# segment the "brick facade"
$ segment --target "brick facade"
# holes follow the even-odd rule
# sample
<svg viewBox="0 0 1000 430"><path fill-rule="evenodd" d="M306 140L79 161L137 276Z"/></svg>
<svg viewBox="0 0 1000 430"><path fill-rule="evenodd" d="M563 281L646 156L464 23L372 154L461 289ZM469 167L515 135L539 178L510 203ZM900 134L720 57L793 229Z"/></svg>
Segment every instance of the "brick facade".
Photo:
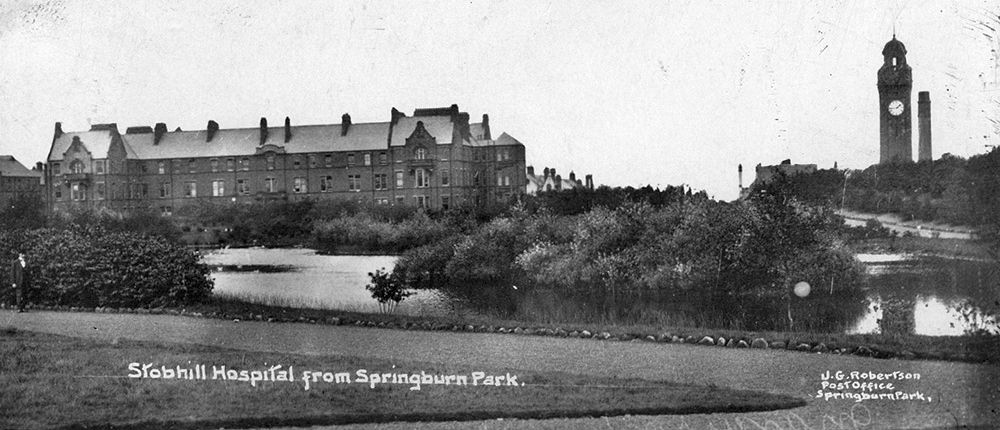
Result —
<svg viewBox="0 0 1000 430"><path fill-rule="evenodd" d="M46 170L46 197L51 209L58 211L76 207L105 207L116 210L151 209L171 215L183 207L212 202L296 201L306 199L353 199L368 205L409 205L441 210L463 204L476 205L504 201L525 191L525 146L505 133L493 140L486 114L481 123L469 124L468 116L454 105L449 108L416 110L410 118L393 109L389 122L352 124L349 115L344 114L341 124L292 126L287 117L283 127L269 127L263 117L259 128L221 129L211 120L205 130L167 132L165 123L152 127L131 127L122 135L115 124L94 125L86 132L64 133L57 122Z"/></svg>

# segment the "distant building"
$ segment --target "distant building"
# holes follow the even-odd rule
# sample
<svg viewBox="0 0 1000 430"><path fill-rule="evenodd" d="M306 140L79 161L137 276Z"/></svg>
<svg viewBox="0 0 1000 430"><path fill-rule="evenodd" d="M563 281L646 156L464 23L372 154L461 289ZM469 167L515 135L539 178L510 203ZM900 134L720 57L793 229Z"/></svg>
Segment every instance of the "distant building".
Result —
<svg viewBox="0 0 1000 430"><path fill-rule="evenodd" d="M880 164L904 162L913 162L912 118L913 116L911 98L913 83L911 67L907 63L907 51L903 43L896 39L894 34L892 39L886 43L882 51L883 63L877 72L877 87L879 95L880 151ZM921 90L918 94L918 161L928 161L933 160L931 132L931 106L929 92Z"/></svg>
<svg viewBox="0 0 1000 430"><path fill-rule="evenodd" d="M753 183L748 187L744 188L742 185L742 164L738 167L740 190L740 198L745 198L749 192L754 186L766 184L775 178L777 175L782 174L789 176L806 173L813 173L817 171L817 164L791 164L791 159L787 159L776 165L771 165L765 166L758 164L755 168L756 177Z"/></svg>
<svg viewBox="0 0 1000 430"><path fill-rule="evenodd" d="M40 166L36 166L36 169L30 170L23 165L11 155L0 155L0 206L7 208L11 201L19 197L32 196L42 197L43 187L42 181L43 174L40 170Z"/></svg>
<svg viewBox="0 0 1000 430"><path fill-rule="evenodd" d="M46 198L52 210L64 210L75 206L112 208L117 210L154 209L168 216L183 207L208 202L242 202L315 199L352 199L368 205L409 205L422 208L445 209L461 204L477 205L506 200L525 191L524 145L505 133L493 140L487 114L480 123L470 123L468 114L453 106L445 108L416 109L409 117L393 108L388 122L352 123L350 115L343 114L341 124L292 126L287 116L283 126L270 127L264 117L257 128L222 129L215 121L207 121L206 130L169 132L165 123L129 128L122 135L115 124L95 124L87 131L65 133L57 122L46 168Z"/></svg>
<svg viewBox="0 0 1000 430"><path fill-rule="evenodd" d="M577 178L575 172L571 171L568 178L564 178L556 172L556 168L544 168L541 175L536 175L533 166L527 166L526 175L526 194L533 195L543 191L557 191L578 188L594 189L594 185L592 175L588 174L583 181Z"/></svg>

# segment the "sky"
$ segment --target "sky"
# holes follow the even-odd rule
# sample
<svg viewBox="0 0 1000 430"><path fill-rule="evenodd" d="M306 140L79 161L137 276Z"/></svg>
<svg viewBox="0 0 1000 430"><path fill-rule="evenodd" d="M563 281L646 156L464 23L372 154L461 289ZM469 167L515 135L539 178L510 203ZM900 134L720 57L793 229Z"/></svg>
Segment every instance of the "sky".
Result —
<svg viewBox="0 0 1000 430"><path fill-rule="evenodd" d="M905 44L914 79L912 112L916 110L916 91L930 91L935 159L945 152L965 157L982 153L1000 142L1000 3L993 1L653 1L647 2L565 1L356 1L7 1L0 5L0 154L10 154L29 167L46 158L56 120L68 131L87 130L92 123L116 122L120 128L165 122L170 129L201 130L211 118L223 128L255 127L262 116L277 125L288 115L293 124L337 124L344 112L356 123L388 121L392 106L410 115L415 108L457 105L475 120L488 113L494 137L505 131L526 145L527 165L556 168L559 173L593 174L596 183L615 186L686 185L720 199L735 199L738 193L737 164L744 164L744 185L752 181L755 164L813 163L822 168L863 168L879 161L877 76L883 45L895 35Z"/></svg>

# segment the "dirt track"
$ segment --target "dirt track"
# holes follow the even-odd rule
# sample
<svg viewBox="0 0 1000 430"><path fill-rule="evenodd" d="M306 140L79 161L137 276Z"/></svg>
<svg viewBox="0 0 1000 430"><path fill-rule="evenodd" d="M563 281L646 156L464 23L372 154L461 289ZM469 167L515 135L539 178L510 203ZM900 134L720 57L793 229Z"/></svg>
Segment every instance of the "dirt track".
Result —
<svg viewBox="0 0 1000 430"><path fill-rule="evenodd" d="M670 416L645 416L541 421L501 420L470 423L400 424L357 426L368 428L600 428L669 429L674 428L773 429L933 428L960 425L993 425L1000 422L1000 367L946 362L881 360L853 356L821 355L772 350L753 350L637 342L616 342L515 335L391 330L336 326L229 321L160 315L32 312L21 314L0 310L0 326L13 326L20 329L99 339L127 338L131 339L205 344L254 351L279 351L295 353L373 357L395 360L455 363L472 368L512 368L666 380L790 394L808 400L808 407L765 413ZM898 381L896 386L907 392L919 391L932 401L879 400L856 403L852 400L825 400L813 398L820 388L820 373L825 371L896 372L920 373L919 381Z"/></svg>

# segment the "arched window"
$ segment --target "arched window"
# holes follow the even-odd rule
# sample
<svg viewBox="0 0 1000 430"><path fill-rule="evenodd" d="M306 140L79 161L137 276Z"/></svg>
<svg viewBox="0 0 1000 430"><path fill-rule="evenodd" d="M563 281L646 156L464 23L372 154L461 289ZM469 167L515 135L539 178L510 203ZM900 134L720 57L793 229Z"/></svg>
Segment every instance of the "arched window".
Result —
<svg viewBox="0 0 1000 430"><path fill-rule="evenodd" d="M84 173L84 165L82 161L78 160L74 160L70 165L70 169L72 173Z"/></svg>
<svg viewBox="0 0 1000 430"><path fill-rule="evenodd" d="M422 148L416 148L414 158L418 160L421 160L426 159L426 149Z"/></svg>

